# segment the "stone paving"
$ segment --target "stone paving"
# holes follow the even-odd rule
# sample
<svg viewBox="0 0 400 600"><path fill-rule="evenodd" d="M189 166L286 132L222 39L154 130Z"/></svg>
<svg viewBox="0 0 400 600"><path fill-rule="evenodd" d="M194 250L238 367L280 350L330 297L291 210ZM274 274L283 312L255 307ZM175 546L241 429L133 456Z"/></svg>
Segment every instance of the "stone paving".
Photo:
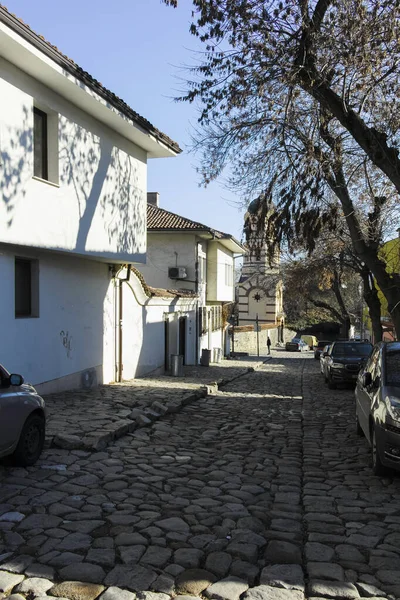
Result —
<svg viewBox="0 0 400 600"><path fill-rule="evenodd" d="M237 378L250 371L259 368L265 359L252 356L234 360L224 360L218 364L212 364L208 367L194 366L184 366L184 377L173 377L165 375L143 377L118 384L104 385L88 390L76 390L45 396L48 414L47 423L47 445L69 449L98 450L106 447L109 442L126 434L157 419L166 412L176 412L182 405L198 399L218 390L220 386Z"/></svg>
<svg viewBox="0 0 400 600"><path fill-rule="evenodd" d="M197 598L224 600L308 600L364 598L400 600L400 475L380 479L371 474L367 442L355 435L353 390L328 390L322 381L317 362L309 356L275 352L272 360L254 372L237 379L213 395L201 399L109 444L102 452L49 449L37 465L28 469L0 468L0 597L16 600L46 600L60 598L71 600L158 600Z"/></svg>

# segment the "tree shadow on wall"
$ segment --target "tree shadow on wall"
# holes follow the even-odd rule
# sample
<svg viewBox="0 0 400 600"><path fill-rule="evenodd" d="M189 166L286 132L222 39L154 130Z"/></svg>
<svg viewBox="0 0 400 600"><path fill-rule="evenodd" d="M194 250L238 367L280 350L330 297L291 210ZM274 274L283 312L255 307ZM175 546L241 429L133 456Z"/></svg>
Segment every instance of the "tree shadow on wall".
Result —
<svg viewBox="0 0 400 600"><path fill-rule="evenodd" d="M145 213L143 209L143 192L140 187L136 160L114 145L104 136L100 137L77 123L60 116L59 130L60 172L60 185L68 185L73 187L76 198L79 217L79 226L74 249L80 253L90 252L94 239L90 240L90 232L95 218L101 217L101 228L109 243L109 247L104 243L94 251L130 254L140 252L140 240L145 236ZM97 227L95 234L97 237L100 232Z"/></svg>
<svg viewBox="0 0 400 600"><path fill-rule="evenodd" d="M23 119L21 127L17 128L6 126L3 131L3 137L0 149L0 166L2 174L0 181L0 186L1 200L5 205L7 218L6 223L9 228L12 226L19 197L25 197L26 193L26 185L33 173L33 161L32 164L32 174L29 170L27 163L33 151L33 130L32 115L31 110L25 106L23 108ZM6 140L10 141L6 145Z"/></svg>
<svg viewBox="0 0 400 600"><path fill-rule="evenodd" d="M120 253L125 255L143 253L142 243L145 237L146 220L144 190L141 184L139 170L141 166L140 161L113 144L107 131L98 127L99 135L91 131L68 116L59 113L58 124L58 150L60 191L53 190L55 195L62 197L64 188L72 188L76 199L76 209L79 214L73 214L73 205L69 205L67 214L61 215L73 222L78 216L78 225L74 250L80 253L111 254L116 255ZM33 151L34 147L32 106L24 106L21 111L23 116L20 127L4 124L0 144L0 166L2 174L0 181L1 202L5 204L7 228L12 228L20 201L26 196L29 184L33 175ZM95 218L96 223L92 239L90 233ZM66 224L60 223L60 229L64 228Z"/></svg>

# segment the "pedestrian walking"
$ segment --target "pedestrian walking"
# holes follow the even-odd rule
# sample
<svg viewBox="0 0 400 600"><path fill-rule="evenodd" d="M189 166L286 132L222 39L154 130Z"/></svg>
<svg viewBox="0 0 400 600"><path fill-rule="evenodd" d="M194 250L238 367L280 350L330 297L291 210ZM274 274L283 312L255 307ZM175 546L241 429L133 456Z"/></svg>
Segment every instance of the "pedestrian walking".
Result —
<svg viewBox="0 0 400 600"><path fill-rule="evenodd" d="M271 345L271 341L269 335L267 338L267 347L268 355L272 354L271 353L270 349Z"/></svg>

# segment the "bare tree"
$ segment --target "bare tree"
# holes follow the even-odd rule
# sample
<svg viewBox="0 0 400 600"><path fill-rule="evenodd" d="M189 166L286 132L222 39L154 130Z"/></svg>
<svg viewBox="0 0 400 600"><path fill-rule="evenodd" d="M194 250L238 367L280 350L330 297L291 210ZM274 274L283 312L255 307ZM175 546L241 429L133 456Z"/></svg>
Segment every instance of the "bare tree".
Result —
<svg viewBox="0 0 400 600"><path fill-rule="evenodd" d="M246 188L248 195L258 189L263 195L260 211L260 223L264 224L266 215L272 204L278 207L274 217L269 219L266 235L270 240L275 234L278 240L293 248L305 245L311 252L324 226L335 231L340 217L344 216L350 234L355 255L373 276L386 298L397 332L400 332L400 275L389 272L379 252L383 237L383 214L398 201L400 186L400 162L397 149L400 113L398 109L400 81L398 70L399 58L400 4L381 0L287 0L283 2L259 0L194 0L195 9L191 31L205 43L206 51L199 64L193 68L188 90L181 99L191 102L199 100L201 129L194 137L203 150L202 173L205 184L217 177L229 161L236 164L231 184L235 189ZM327 188L335 194L338 202L331 202ZM177 0L164 0L175 7Z"/></svg>

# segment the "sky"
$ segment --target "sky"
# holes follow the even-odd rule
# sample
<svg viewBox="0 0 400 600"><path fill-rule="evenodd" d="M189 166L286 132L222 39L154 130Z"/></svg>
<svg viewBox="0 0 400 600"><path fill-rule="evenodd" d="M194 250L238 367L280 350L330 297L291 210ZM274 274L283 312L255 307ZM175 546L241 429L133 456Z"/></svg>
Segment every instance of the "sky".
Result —
<svg viewBox="0 0 400 600"><path fill-rule="evenodd" d="M194 63L194 53L202 48L189 32L192 4L191 0L180 0L178 9L169 8L159 0L33 0L0 0L13 13L50 42L164 133L179 143L183 153L176 158L150 159L148 165L148 191L160 192L160 207L235 236L238 240L242 238L243 211L240 207L240 199L224 188L223 182L215 182L205 189L200 186L200 178L196 170L199 165L199 157L190 152L191 133L198 120L195 106L185 103L177 103L172 99L182 91L186 75L185 66Z"/></svg>

